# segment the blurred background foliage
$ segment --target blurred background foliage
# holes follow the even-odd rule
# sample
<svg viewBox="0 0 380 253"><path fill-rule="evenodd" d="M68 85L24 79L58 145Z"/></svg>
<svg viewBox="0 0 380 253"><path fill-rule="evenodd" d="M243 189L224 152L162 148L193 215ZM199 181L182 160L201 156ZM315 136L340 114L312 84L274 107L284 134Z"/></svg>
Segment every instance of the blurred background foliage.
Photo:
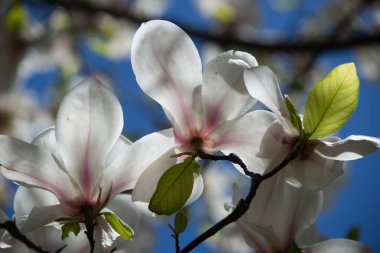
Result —
<svg viewBox="0 0 380 253"><path fill-rule="evenodd" d="M358 111L343 131L343 135L356 134L380 135L379 111L380 55L380 2L373 0L270 0L266 1L258 0L0 0L0 134L8 134L29 142L41 130L54 124L55 112L64 93L85 76L94 75L103 80L114 90L123 105L125 120L124 135L135 140L148 133L170 127L159 105L143 94L136 83L130 62L131 44L134 33L142 22L154 19L166 19L179 25L191 36L199 50L204 64L219 52L232 49L250 52L257 58L259 64L270 66L275 72L284 92L288 93L302 113L306 94L310 87L338 64L352 61L356 63L363 90ZM357 186L352 180L343 179L329 190L333 197L327 197L329 213L322 217L319 224L329 236L342 236L352 227L359 226L359 239L380 250L378 231L380 207L379 187L369 183L368 176L376 178L375 169L380 169L380 159L378 155L365 164L357 163L354 167L373 167ZM202 229L218 220L226 214L222 205L230 200L232 185L229 180L247 184L246 179L227 167L216 170L214 162L205 171L206 188L203 200L197 202L191 213L193 224L183 239L190 240ZM206 245L199 248L197 252L251 252L232 225ZM151 246L153 252L162 252L165 247L175 250L165 218L160 226L147 222L156 236L156 245L151 233L145 232L144 252ZM4 208L12 213L12 193L15 188L1 179L1 201ZM341 220L332 224L346 207L351 205L356 206L358 211L350 216L355 216L361 209L366 219L351 220L349 215L343 226ZM346 186L358 195L356 200L347 195L352 191L346 190L343 204L334 199L342 185ZM367 203L356 203L363 195L369 198ZM366 209L374 209L367 215ZM373 220L369 228L366 222ZM369 126L361 128L361 124ZM349 172L355 178L359 177Z"/></svg>

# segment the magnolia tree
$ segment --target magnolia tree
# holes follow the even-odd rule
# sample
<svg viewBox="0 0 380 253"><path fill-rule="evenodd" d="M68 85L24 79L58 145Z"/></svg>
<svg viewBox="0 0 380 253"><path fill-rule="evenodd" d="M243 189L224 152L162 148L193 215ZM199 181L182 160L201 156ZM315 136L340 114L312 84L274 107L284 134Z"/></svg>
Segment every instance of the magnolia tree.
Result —
<svg viewBox="0 0 380 253"><path fill-rule="evenodd" d="M253 252L373 252L368 246L348 239L327 239L317 233L315 223L322 206L324 189L343 173L344 161L358 159L380 149L380 139L361 135L352 135L344 139L331 135L342 127L357 107L359 82L354 63L339 65L311 89L303 116L299 113L288 96L282 94L274 74L267 66L259 66L254 56L244 52L230 51L219 54L202 68L200 57L193 43L186 33L170 22L155 20L143 24L134 35L131 52L133 71L142 90L161 105L172 127L145 136L133 143L121 134L124 125L122 108L117 98L107 86L94 77L86 78L65 95L59 107L55 124L38 135L30 144L10 136L0 135L0 162L2 175L20 185L14 200L14 215L11 219L1 212L1 252L133 252L135 240L139 232L138 219L141 215L166 216L175 215L174 224L170 225L176 252L189 252L233 222ZM180 244L180 235L186 231L188 220L186 207L201 196L204 188L201 160L228 161L245 176L250 185L247 193L243 195L239 186L230 180L226 182L234 192L232 200L222 203L229 214L186 245ZM255 104L260 104L262 109L256 109Z"/></svg>

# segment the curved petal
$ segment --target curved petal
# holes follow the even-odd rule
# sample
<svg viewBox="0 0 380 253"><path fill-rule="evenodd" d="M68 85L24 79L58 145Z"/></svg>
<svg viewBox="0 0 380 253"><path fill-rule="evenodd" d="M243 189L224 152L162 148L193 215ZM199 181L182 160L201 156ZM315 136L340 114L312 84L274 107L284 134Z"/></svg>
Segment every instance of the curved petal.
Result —
<svg viewBox="0 0 380 253"><path fill-rule="evenodd" d="M110 164L104 174L104 181L112 182L112 192L111 197L125 190L133 189L141 173L164 154L171 150L172 154L174 154L173 147L175 146L172 129L167 129L162 131L153 133L145 136L138 140L127 148L124 151L119 157ZM170 158L172 160L176 159Z"/></svg>
<svg viewBox="0 0 380 253"><path fill-rule="evenodd" d="M184 31L174 24L167 21L159 20L154 20L142 24L135 34L132 44L131 58L133 70L135 74L138 83L145 93L154 99L164 108L169 111L172 117L180 128L189 129L193 128L198 129L200 121L199 116L193 111L193 107L201 101L199 97L194 97L195 88L202 84L202 68L200 58L196 48L190 38Z"/></svg>
<svg viewBox="0 0 380 253"><path fill-rule="evenodd" d="M314 150L310 151L306 150L300 157L294 160L289 164L290 168L284 169L288 172L288 177L292 177L298 180L306 187L313 190L320 190L324 188L330 184L335 178L343 174L343 162L325 158L321 156Z"/></svg>
<svg viewBox="0 0 380 253"><path fill-rule="evenodd" d="M132 198L133 202L143 202L148 203L153 195L157 187L157 183L166 170L175 164L176 164L177 159L171 157L171 155L175 154L174 147L160 157L148 167L144 171L139 178L137 182L133 191Z"/></svg>
<svg viewBox="0 0 380 253"><path fill-rule="evenodd" d="M95 253L101 253L112 252L113 249L117 246L123 242L123 240L120 236L108 223L103 216L99 216L96 220L95 233Z"/></svg>
<svg viewBox="0 0 380 253"><path fill-rule="evenodd" d="M240 116L253 106L257 102L249 94L245 85L243 75L244 68L256 67L258 65L256 59L251 55L247 53L235 51L229 51L220 54L210 61L205 67L203 75L202 96L204 106L205 120L205 127L213 129L218 126L221 122L233 119Z"/></svg>
<svg viewBox="0 0 380 253"><path fill-rule="evenodd" d="M378 138L366 136L356 135L352 135L344 139L334 142L332 142L321 140L321 144L317 145L315 148L317 153L326 158L343 161L353 160L361 158L371 153L378 151L380 148L380 139Z"/></svg>
<svg viewBox="0 0 380 253"><path fill-rule="evenodd" d="M59 202L55 195L48 191L36 188L30 188L19 186L15 194L14 201L14 209L15 213L14 216L17 217L28 215L34 207L37 207L55 205L59 204Z"/></svg>
<svg viewBox="0 0 380 253"><path fill-rule="evenodd" d="M258 100L276 114L280 118L284 125L285 132L291 135L297 135L297 132L292 125L290 119L289 113L284 100L276 77L274 73L266 66L260 66L244 70L244 78L246 85L247 89L252 97Z"/></svg>
<svg viewBox="0 0 380 253"><path fill-rule="evenodd" d="M48 150L49 151L59 160L61 165L64 165L60 156L56 140L55 133L55 127L50 127L41 132L40 134L33 139L32 144Z"/></svg>
<svg viewBox="0 0 380 253"><path fill-rule="evenodd" d="M95 78L87 78L71 90L64 98L62 102L57 115L56 130L56 137L59 150L67 171L77 182L83 194L85 199L89 200L96 184L103 173L105 164L106 156L119 137L123 126L123 114L120 104L115 96L108 88Z"/></svg>
<svg viewBox="0 0 380 253"><path fill-rule="evenodd" d="M127 194L120 194L116 196L108 203L107 208L111 210L114 213L121 219L124 221L137 233L137 229L140 223L140 218L141 214L136 206L133 204L131 195Z"/></svg>
<svg viewBox="0 0 380 253"><path fill-rule="evenodd" d="M303 248L304 253L374 253L374 251L368 246L362 243L356 241L345 239L332 239L307 247Z"/></svg>
<svg viewBox="0 0 380 253"><path fill-rule="evenodd" d="M25 222L22 226L20 230L24 233L30 232L38 228L55 221L56 219L61 218L66 216L64 211L61 205L57 205L47 206L35 207L32 209Z"/></svg>
<svg viewBox="0 0 380 253"><path fill-rule="evenodd" d="M265 170L263 162L260 158L255 155L259 152L260 144L265 132L271 124L276 118L272 112L256 110L258 111L253 111L236 120L233 120L226 122L216 129L209 137L214 147L208 151L221 151L226 154L233 153L239 156L247 166L249 170L253 171L257 173L261 173ZM243 172L240 167L237 167L239 171Z"/></svg>
<svg viewBox="0 0 380 253"><path fill-rule="evenodd" d="M29 144L14 138L6 136L0 136L0 161L2 174L7 178L27 187L39 187L50 191L56 195L58 199L65 201L74 198L78 193L73 186L69 177L66 172L61 169L57 163L55 157L50 152L35 145Z"/></svg>

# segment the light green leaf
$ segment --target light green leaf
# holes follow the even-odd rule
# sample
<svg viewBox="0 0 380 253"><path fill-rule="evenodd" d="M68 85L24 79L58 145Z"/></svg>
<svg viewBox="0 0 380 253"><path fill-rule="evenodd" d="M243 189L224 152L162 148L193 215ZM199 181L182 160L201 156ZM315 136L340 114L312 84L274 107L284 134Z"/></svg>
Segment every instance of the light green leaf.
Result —
<svg viewBox="0 0 380 253"><path fill-rule="evenodd" d="M308 98L304 116L304 126L305 132L310 139L314 139L324 137L340 129L346 122L349 119L356 107L358 99L359 81L354 63L348 63L340 65L334 69L323 79L316 84L312 89Z"/></svg>
<svg viewBox="0 0 380 253"><path fill-rule="evenodd" d="M285 102L290 115L291 121L293 125L298 131L301 136L303 133L302 122L300 116L291 100L290 100L289 96L285 95Z"/></svg>
<svg viewBox="0 0 380 253"><path fill-rule="evenodd" d="M174 227L176 232L179 234L183 232L186 228L188 224L188 219L186 211L183 209L181 209L176 213Z"/></svg>
<svg viewBox="0 0 380 253"><path fill-rule="evenodd" d="M157 214L164 215L170 215L174 213L182 207L183 207L191 195L193 187L194 182L194 178L193 173L199 173L199 166L194 160L194 158L188 158L183 162L175 165L171 167L163 174L158 183L155 192L152 197L149 204L149 209L153 212Z"/></svg>
<svg viewBox="0 0 380 253"><path fill-rule="evenodd" d="M76 237L80 231L80 226L78 222L70 222L65 224L64 224L61 229L62 229L62 234L61 238L62 240L68 237L69 233L71 232L75 234Z"/></svg>
<svg viewBox="0 0 380 253"><path fill-rule="evenodd" d="M132 239L134 232L131 227L130 228L127 224L120 220L118 216L114 214L109 212L106 212L103 214L106 220L111 226L123 239L128 240Z"/></svg>
<svg viewBox="0 0 380 253"><path fill-rule="evenodd" d="M10 9L6 17L6 24L8 29L13 32L17 34L19 34L21 31L24 25L26 24L28 16L28 13L25 7L24 7L20 4L14 4Z"/></svg>

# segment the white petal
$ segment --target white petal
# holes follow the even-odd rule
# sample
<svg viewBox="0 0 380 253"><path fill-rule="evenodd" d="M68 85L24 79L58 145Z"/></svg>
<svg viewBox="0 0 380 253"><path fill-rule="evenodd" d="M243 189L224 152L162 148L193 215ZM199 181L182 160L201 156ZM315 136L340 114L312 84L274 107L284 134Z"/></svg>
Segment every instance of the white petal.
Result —
<svg viewBox="0 0 380 253"><path fill-rule="evenodd" d="M332 142L321 140L321 144L316 146L316 150L321 156L332 159L337 160L343 161L352 160L358 159L371 153L378 151L380 148L380 139L378 138L366 136L356 135L352 135L344 139L334 142Z"/></svg>
<svg viewBox="0 0 380 253"><path fill-rule="evenodd" d="M244 79L248 90L251 96L259 101L267 107L277 115L281 120L284 125L285 132L291 135L296 135L297 133L291 123L289 114L276 77L274 73L268 67L264 66L260 66L244 70Z"/></svg>
<svg viewBox="0 0 380 253"><path fill-rule="evenodd" d="M133 228L134 232L137 233L137 229L140 223L140 218L141 214L136 206L133 204L131 195L127 194L119 194L112 199L107 206L107 208L108 208L132 228Z"/></svg>
<svg viewBox="0 0 380 253"><path fill-rule="evenodd" d="M21 226L21 230L24 234L25 233L32 231L36 229L52 222L59 218L65 217L65 214L63 210L61 205L57 204L59 205L45 206L37 207L33 208L22 227Z"/></svg>
<svg viewBox="0 0 380 253"><path fill-rule="evenodd" d="M124 151L107 169L104 174L104 180L112 182L112 192L111 197L125 190L133 189L141 173L160 157L175 146L174 139L172 135L172 129L167 129L162 131L153 133L145 136L138 140L127 148Z"/></svg>
<svg viewBox="0 0 380 253"><path fill-rule="evenodd" d="M228 51L217 56L209 62L207 64L204 70L203 77L202 93L203 105L204 103L205 123L206 127L214 128L221 122L233 119L243 114L255 104L256 100L250 96L245 85L243 75L244 68L248 68L257 66L257 61L253 56L247 53L232 51Z"/></svg>
<svg viewBox="0 0 380 253"><path fill-rule="evenodd" d="M356 241L345 239L332 239L307 247L303 248L304 252L307 253L374 253L374 251L368 246L362 243Z"/></svg>
<svg viewBox="0 0 380 253"><path fill-rule="evenodd" d="M14 216L17 217L28 215L34 207L46 206L59 204L59 202L55 195L48 191L36 188L30 188L19 186L15 194L14 201L14 209L15 213Z"/></svg>
<svg viewBox="0 0 380 253"><path fill-rule="evenodd" d="M266 111L261 111L257 110L249 113L238 119L226 122L213 132L210 138L214 144L213 151L221 151L225 154L233 153L240 157L247 166L249 170L259 173L264 172L264 165L261 159L256 156L259 151L260 144L265 132L271 124L276 118L273 113ZM237 167L239 171L243 172L239 166Z"/></svg>
<svg viewBox="0 0 380 253"><path fill-rule="evenodd" d="M199 175L194 173L193 175L194 177L194 182L192 192L188 200L186 201L185 206L188 205L189 205L195 201L200 197L203 192L204 186L203 182L203 178L199 173Z"/></svg>
<svg viewBox="0 0 380 253"><path fill-rule="evenodd" d="M148 167L144 171L139 178L137 182L133 191L132 198L133 202L143 202L148 203L153 195L157 187L157 184L162 175L172 166L177 163L177 159L171 157L171 155L175 154L174 147L165 153Z"/></svg>
<svg viewBox="0 0 380 253"><path fill-rule="evenodd" d="M99 216L96 220L95 233L95 253L103 253L110 252L117 246L121 243L123 242L123 240L120 236L108 223L103 216Z"/></svg>
<svg viewBox="0 0 380 253"><path fill-rule="evenodd" d="M136 76L137 81L144 92L157 101L164 108L169 112L180 129L200 128L196 125L200 123L199 116L193 111L193 107L202 102L200 97L194 97L196 87L202 84L202 71L200 58L196 48L190 38L184 31L174 24L167 21L159 20L154 20L142 24L135 34L132 45L131 57L133 70Z"/></svg>
<svg viewBox="0 0 380 253"><path fill-rule="evenodd" d="M57 158L61 165L63 165L62 159L60 156L58 148L56 141L55 132L55 127L51 127L47 129L46 129L42 132L36 137L34 139L31 143L35 145L45 149L49 151Z"/></svg>
<svg viewBox="0 0 380 253"><path fill-rule="evenodd" d="M60 153L68 172L77 182L87 200L90 200L91 195L105 168L105 164L106 156L119 137L123 126L123 115L121 107L116 97L108 88L95 78L88 78L80 83L69 92L64 98L60 106L57 117L56 128L56 138Z"/></svg>
<svg viewBox="0 0 380 253"><path fill-rule="evenodd" d="M60 168L56 162L56 158L48 151L37 146L26 143L14 138L6 136L0 136L0 159L2 174L7 178L27 187L39 187L50 191L56 195L61 201L69 200L76 196L77 192L73 187L67 174Z"/></svg>
<svg viewBox="0 0 380 253"><path fill-rule="evenodd" d="M326 187L337 177L343 174L343 162L325 158L321 156L314 150L307 151L298 158L294 160L289 164L290 168L286 168L289 177L293 177L300 181L304 186L310 189L316 190L320 190Z"/></svg>
<svg viewBox="0 0 380 253"><path fill-rule="evenodd" d="M248 90L252 97L253 97L259 101L275 113L280 117L284 117L288 118L287 114L288 115L285 103L279 87L277 79L273 72L266 66L260 66L244 70L244 77L246 84Z"/></svg>

